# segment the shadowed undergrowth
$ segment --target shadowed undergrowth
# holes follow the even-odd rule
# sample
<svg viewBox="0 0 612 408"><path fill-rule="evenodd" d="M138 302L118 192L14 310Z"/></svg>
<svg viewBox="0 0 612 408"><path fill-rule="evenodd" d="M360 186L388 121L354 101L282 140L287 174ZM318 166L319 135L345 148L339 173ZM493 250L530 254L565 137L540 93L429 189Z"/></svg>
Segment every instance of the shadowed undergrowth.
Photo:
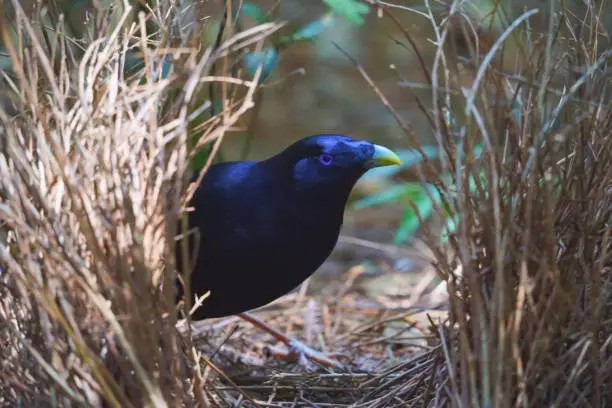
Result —
<svg viewBox="0 0 612 408"><path fill-rule="evenodd" d="M406 400L431 406L483 407L606 406L612 404L612 343L612 293L610 225L612 218L612 137L611 77L609 68L612 52L601 18L603 11L588 8L583 16L552 8L549 32L540 34L530 30L529 18L543 11L527 10L504 31L488 37L486 18L480 27L461 13L461 3L455 3L450 18L437 23L438 16L424 14L434 27L439 52L431 70L433 109L424 113L432 124L442 156L440 168L434 170L425 160L420 173L423 181L435 187L438 195L432 195L438 213L455 221L442 245L436 231L425 229L427 240L436 257L435 265L449 292L449 320L435 326L441 346L431 352L432 362L417 369L430 371L430 382L408 387L417 367L411 363L397 369L406 371L403 381L381 379L379 392L368 406L396 406L391 401Z"/></svg>
<svg viewBox="0 0 612 408"><path fill-rule="evenodd" d="M76 41L62 34L61 18L55 27L41 30L42 23L49 23L38 8L28 17L16 1L11 33L3 23L3 41L12 60L12 71L4 76L16 114L12 116L1 110L0 209L3 231L0 255L2 274L0 315L2 319L0 394L4 405L99 406L102 401L109 406L130 407L204 404L211 396L197 352L177 331L174 298L174 238L185 195L186 178L194 146L193 134L201 135L200 144L221 141L223 136L252 105L255 83L235 78L243 92L226 97L224 109L216 116L209 113L210 105L199 96L211 81L225 81L222 77L212 78L208 75L215 60L229 60L246 43L257 44L278 27L274 22L257 26L209 50L190 47L190 33L171 33L180 17L171 4L162 4L148 20L160 28L154 35L147 35L143 13L135 17L127 3L115 20L105 10L98 10L90 41ZM146 68L129 76L125 67L138 46ZM170 76L160 76L169 52L179 61Z"/></svg>

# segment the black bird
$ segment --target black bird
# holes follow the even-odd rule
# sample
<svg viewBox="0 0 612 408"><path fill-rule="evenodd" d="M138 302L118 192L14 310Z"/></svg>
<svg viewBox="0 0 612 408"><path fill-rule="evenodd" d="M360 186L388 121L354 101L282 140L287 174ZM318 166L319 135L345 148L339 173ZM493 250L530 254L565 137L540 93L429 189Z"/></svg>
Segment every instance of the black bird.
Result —
<svg viewBox="0 0 612 408"><path fill-rule="evenodd" d="M358 179L370 168L401 164L399 157L388 148L341 135L323 134L303 138L276 155L261 161L238 161L216 164L209 168L190 201L189 226L198 230L197 239L190 239L191 251L197 257L191 275L190 283L192 295L200 296L210 290L210 295L191 316L195 320L239 314L259 326L264 324L245 312L263 306L290 292L315 272L331 253L338 239L347 198ZM275 331L276 337L316 360L311 351ZM178 245L178 264L181 268L180 241ZM194 251L194 242L200 246ZM179 287L179 297L183 293Z"/></svg>

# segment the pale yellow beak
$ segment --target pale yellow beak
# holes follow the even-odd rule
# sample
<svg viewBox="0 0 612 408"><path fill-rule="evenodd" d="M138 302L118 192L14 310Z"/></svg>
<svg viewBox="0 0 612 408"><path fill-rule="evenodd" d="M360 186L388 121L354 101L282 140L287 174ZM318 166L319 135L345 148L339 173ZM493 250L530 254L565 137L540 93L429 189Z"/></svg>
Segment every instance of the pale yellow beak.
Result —
<svg viewBox="0 0 612 408"><path fill-rule="evenodd" d="M389 149L383 146L374 144L374 153L370 159L366 163L366 168L371 168L387 166L394 165L401 165L402 162L398 155Z"/></svg>

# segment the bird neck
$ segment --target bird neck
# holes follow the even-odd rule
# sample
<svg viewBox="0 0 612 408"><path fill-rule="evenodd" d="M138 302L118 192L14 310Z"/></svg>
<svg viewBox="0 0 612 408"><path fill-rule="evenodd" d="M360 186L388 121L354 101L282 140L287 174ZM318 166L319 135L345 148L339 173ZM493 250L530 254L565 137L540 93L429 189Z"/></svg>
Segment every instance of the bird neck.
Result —
<svg viewBox="0 0 612 408"><path fill-rule="evenodd" d="M352 189L352 185L333 185L314 188L310 185L300 185L294 178L292 167L283 168L283 164L274 157L258 163L254 172L255 178L260 181L259 185L260 191L271 196L276 196L275 202L282 203L283 210L295 211L302 214L301 219L311 219L315 216L317 221L341 225L347 200Z"/></svg>
<svg viewBox="0 0 612 408"><path fill-rule="evenodd" d="M338 213L343 213L352 187L338 185L331 188L311 189L304 189L302 190L298 187L295 188L295 195L301 202L308 203L312 206L315 207L323 206Z"/></svg>

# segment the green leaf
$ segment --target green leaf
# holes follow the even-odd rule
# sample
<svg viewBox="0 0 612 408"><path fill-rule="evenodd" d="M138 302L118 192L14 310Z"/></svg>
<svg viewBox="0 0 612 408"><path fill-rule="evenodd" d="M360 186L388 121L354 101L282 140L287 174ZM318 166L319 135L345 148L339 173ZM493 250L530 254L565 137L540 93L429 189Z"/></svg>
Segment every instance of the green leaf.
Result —
<svg viewBox="0 0 612 408"><path fill-rule="evenodd" d="M394 244L399 244L403 242L417 231L420 225L418 220L412 207L406 207L402 215L399 226L393 239Z"/></svg>
<svg viewBox="0 0 612 408"><path fill-rule="evenodd" d="M322 33L325 29L333 24L336 20L334 13L328 12L322 16L299 29L291 35L282 38L281 43L283 45L298 41L309 40L317 36Z"/></svg>
<svg viewBox="0 0 612 408"><path fill-rule="evenodd" d="M419 219L412 205L408 205L404 211L398 228L394 237L393 241L395 244L399 244L403 242L417 231L420 225ZM423 187L418 195L412 200L418 211L419 216L423 219L427 219L433 212L433 205L426 191ZM431 187L430 190L432 193L436 190ZM435 194L434 197L436 199Z"/></svg>
<svg viewBox="0 0 612 408"><path fill-rule="evenodd" d="M244 2L241 7L239 11L240 13L252 18L259 24L270 22L270 19L268 18L268 14L263 12L260 7L255 4L248 2Z"/></svg>
<svg viewBox="0 0 612 408"><path fill-rule="evenodd" d="M205 164L208 158L208 153L209 153L207 149L202 149L195 155L194 156L190 164L191 164L191 169L195 171L199 171Z"/></svg>
<svg viewBox="0 0 612 408"><path fill-rule="evenodd" d="M394 185L382 191L362 198L358 200L353 204L353 208L360 209L382 204L392 201L404 200L413 198L419 194L423 189L422 185L417 182L411 182L407 183Z"/></svg>
<svg viewBox="0 0 612 408"><path fill-rule="evenodd" d="M451 217L447 217L446 223L442 229L440 236L440 242L445 244L448 240L451 233L452 233L456 230L457 226L458 216L456 220Z"/></svg>
<svg viewBox="0 0 612 408"><path fill-rule="evenodd" d="M405 200L409 200L413 202L416 207L421 218L426 219L432 215L434 206L429 196L430 193L434 201L440 202L440 195L437 189L432 185L423 186L420 182L411 182L393 186L379 193L373 194L357 201L352 205L356 209L361 209L372 206L386 203L390 201ZM420 226L419 220L412 205L408 205L405 209L402 215L399 226L394 237L394 242L397 244L401 243L413 234Z"/></svg>
<svg viewBox="0 0 612 408"><path fill-rule="evenodd" d="M366 4L356 0L322 0L333 12L343 17L352 24L357 25L362 25L365 21L363 16L369 12L369 6Z"/></svg>
<svg viewBox="0 0 612 408"><path fill-rule="evenodd" d="M166 79L168 76L172 68L172 63L171 59L169 55L165 55L163 59L161 74L161 79Z"/></svg>
<svg viewBox="0 0 612 408"><path fill-rule="evenodd" d="M260 64L262 64L262 71L260 77L260 82L263 82L268 77L279 62L279 52L273 47L268 47L262 50L250 52L244 55L242 59L243 65L246 70L248 75L253 78Z"/></svg>

